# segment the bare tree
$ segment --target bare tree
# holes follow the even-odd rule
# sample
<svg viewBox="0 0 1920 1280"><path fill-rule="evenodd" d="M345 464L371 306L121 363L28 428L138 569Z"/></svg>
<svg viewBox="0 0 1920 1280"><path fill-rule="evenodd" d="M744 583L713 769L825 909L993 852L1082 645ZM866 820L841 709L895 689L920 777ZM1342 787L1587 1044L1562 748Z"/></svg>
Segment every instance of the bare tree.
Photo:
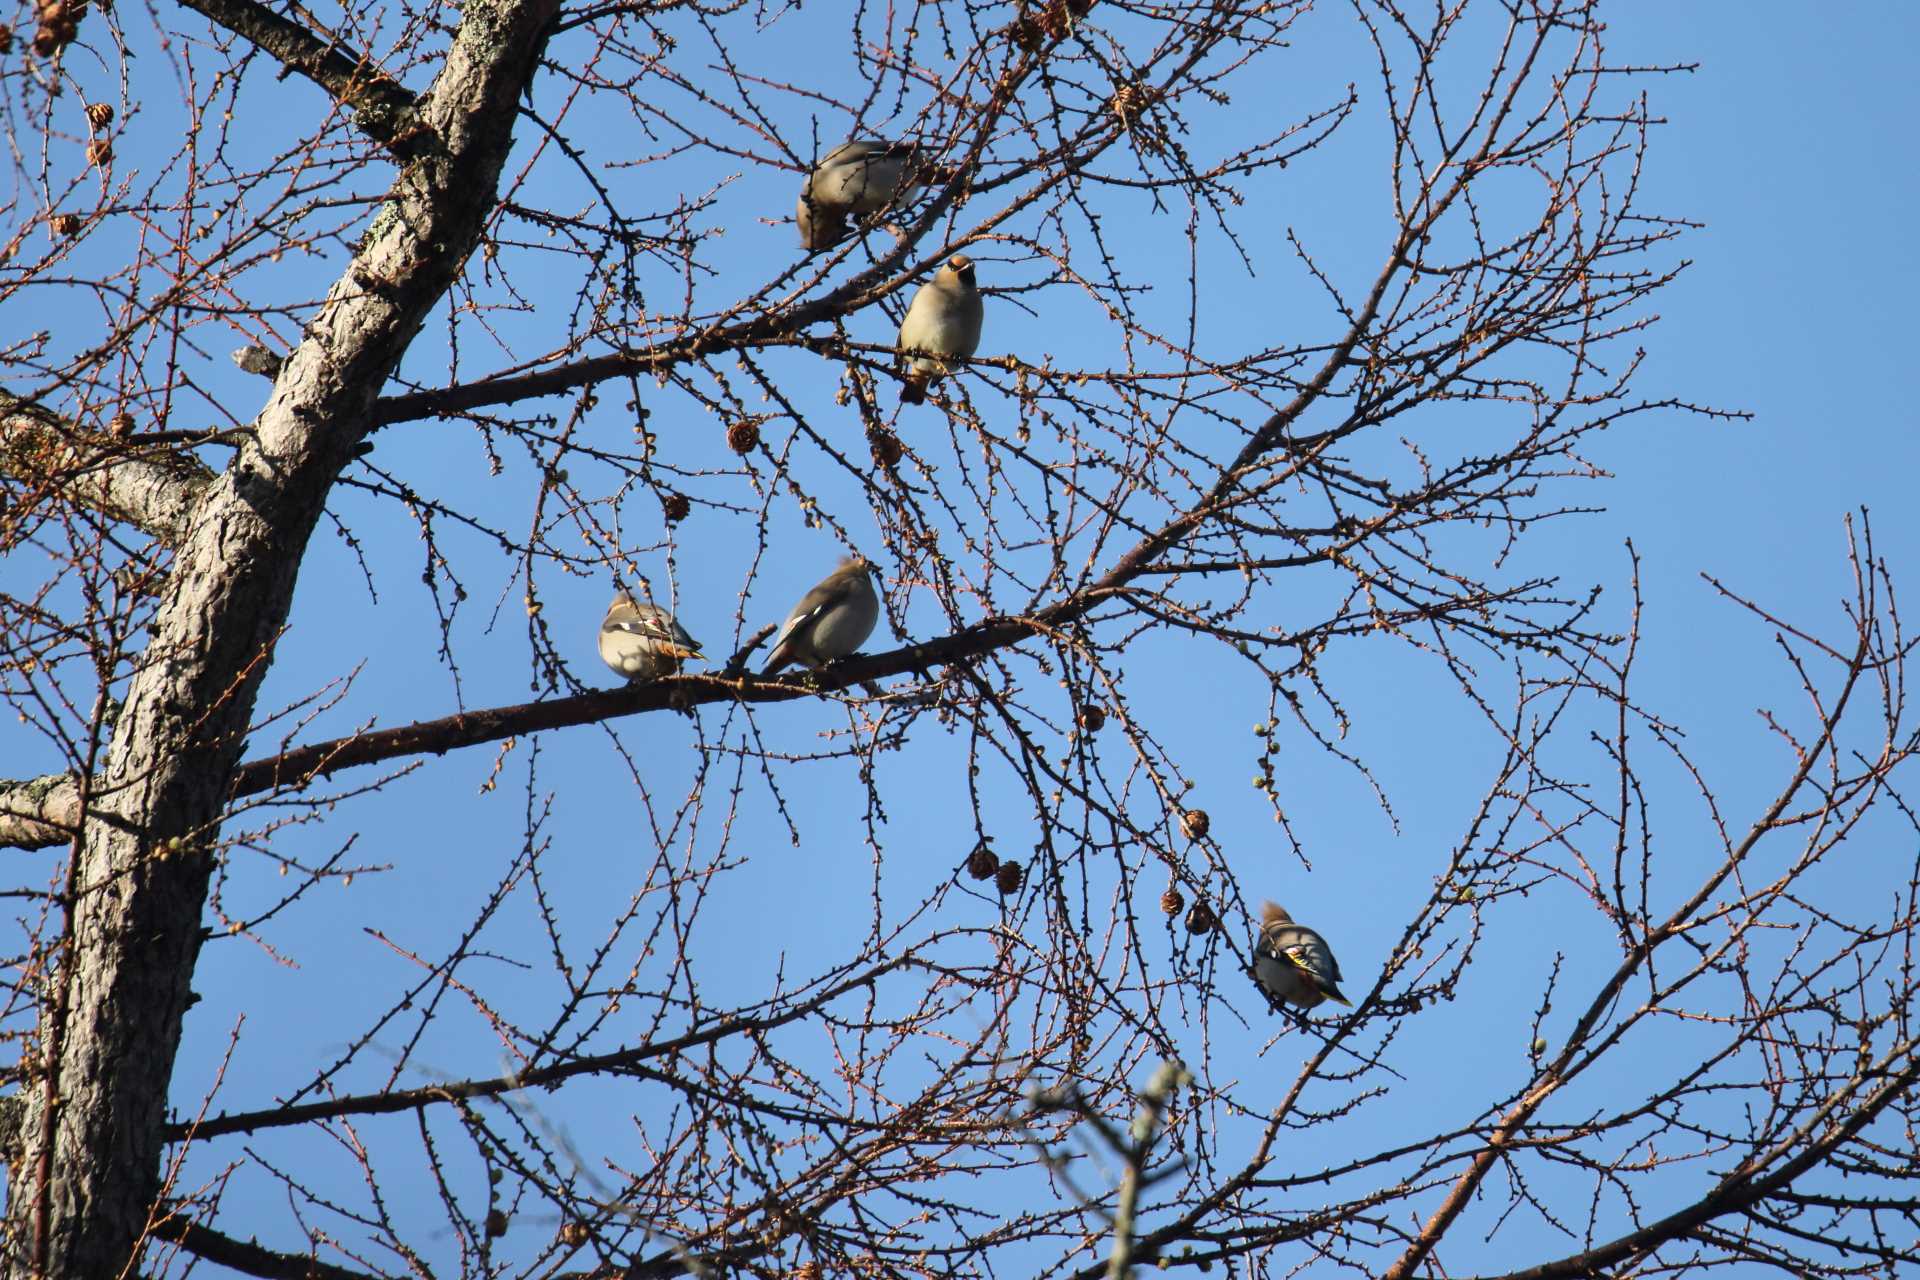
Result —
<svg viewBox="0 0 1920 1280"><path fill-rule="evenodd" d="M1637 342L1686 223L1637 204L1658 69L1609 63L1599 2L1264 4L954 3L891 9L494 0L321 11L216 0L141 9L41 0L4 76L13 174L0 301L42 331L0 335L4 684L22 776L0 786L0 829L15 859L6 1259L13 1274L93 1277L217 1266L254 1276L1108 1273L1156 1260L1281 1276L1319 1261L1369 1274L1640 1275L1753 1262L1805 1274L1888 1274L1915 1261L1914 857L1881 864L1866 896L1834 872L1867 832L1912 846L1904 631L1863 522L1841 638L1739 602L1777 636L1805 706L1768 720L1786 759L1772 801L1738 814L1631 683L1641 620L1607 614L1587 586L1510 570L1534 526L1580 512L1595 434L1654 411L1708 411L1636 394ZM1400 935L1342 1017L1270 1015L1245 970L1250 865L1214 831L1141 654L1265 690L1256 782L1296 853L1279 750L1318 750L1372 785L1368 760L1346 747L1345 653L1418 651L1498 750L1494 774ZM185 1017L220 938L276 950L317 914L335 938L368 929L405 970L320 1060L278 1061L231 1106L178 1077ZM436 785L480 747L489 806L523 773L522 829L460 854L485 900L442 955L373 929L391 873L354 846L400 805L459 810ZM770 821L808 849L865 845L874 868L866 934L785 959L768 988L737 994L706 958L755 932L716 906L730 880L776 856L739 833ZM1610 945L1543 963L1524 1071L1434 1106L1406 1046L1452 1017L1476 955L1530 929L1531 902L1568 902ZM573 660L614 583L665 600L693 578L738 594L728 657L633 688L590 688ZM824 567L789 541L802 526L880 566L886 619L861 656L770 680L749 674L766 627ZM844 137L911 140L925 188L806 253L787 214L807 172ZM960 251L988 290L985 341L917 408L899 409L894 331L912 290ZM565 807L590 808L626 851L605 932L580 927L558 894ZM329 666L299 660L299 599L345 610L356 584L387 630ZM1349 156L1371 177L1317 242L1279 209L1320 201ZM955 780L939 805L972 821L930 838L894 756ZM441 663L441 687L366 693L397 649ZM525 699L491 698L505 626L523 607ZM1280 1036L1255 1084L1233 1039L1269 1015ZM925 893L882 874L891 851L945 860ZM345 979L309 954L277 1000ZM1388 1142L1361 1122L1401 1097L1421 1102ZM498 832L491 813L437 813L433 831ZM1651 799L1697 796L1656 841ZM625 774L614 797L580 778L588 759ZM824 737L773 706L824 703ZM244 1024L200 1054L246 1053ZM360 584L313 578L344 560Z"/></svg>

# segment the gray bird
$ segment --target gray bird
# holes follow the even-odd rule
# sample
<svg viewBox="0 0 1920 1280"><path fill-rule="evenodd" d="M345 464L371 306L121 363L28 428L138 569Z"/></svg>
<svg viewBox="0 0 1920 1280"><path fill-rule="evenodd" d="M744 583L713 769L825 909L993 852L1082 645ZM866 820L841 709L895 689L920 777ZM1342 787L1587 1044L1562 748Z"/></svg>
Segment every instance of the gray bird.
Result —
<svg viewBox="0 0 1920 1280"><path fill-rule="evenodd" d="M1337 988L1342 976L1337 962L1326 940L1313 929L1295 923L1281 906L1269 901L1263 904L1261 931L1254 948L1253 972L1257 981L1272 998L1303 1008L1312 1008L1330 999L1346 1006L1351 1003Z"/></svg>
<svg viewBox="0 0 1920 1280"><path fill-rule="evenodd" d="M699 645L666 610L651 602L639 603L626 589L617 590L600 627L598 639L599 653L610 669L630 682L645 681L676 673L685 659L703 656Z"/></svg>
<svg viewBox="0 0 1920 1280"><path fill-rule="evenodd" d="M819 163L803 185L796 211L801 240L807 250L824 250L845 239L852 229L849 221L865 218L911 199L925 184L917 143L854 139L833 149Z"/></svg>
<svg viewBox="0 0 1920 1280"><path fill-rule="evenodd" d="M952 369L949 357L971 357L979 345L983 318L983 302L975 281L974 263L964 255L956 255L914 294L902 323L897 344L902 352L905 369L902 403L923 403L928 385L946 376Z"/></svg>
<svg viewBox="0 0 1920 1280"><path fill-rule="evenodd" d="M836 569L807 593L791 611L779 633L762 675L771 675L795 663L810 669L855 652L874 630L881 609L871 576L878 571L872 563L858 556L845 558Z"/></svg>

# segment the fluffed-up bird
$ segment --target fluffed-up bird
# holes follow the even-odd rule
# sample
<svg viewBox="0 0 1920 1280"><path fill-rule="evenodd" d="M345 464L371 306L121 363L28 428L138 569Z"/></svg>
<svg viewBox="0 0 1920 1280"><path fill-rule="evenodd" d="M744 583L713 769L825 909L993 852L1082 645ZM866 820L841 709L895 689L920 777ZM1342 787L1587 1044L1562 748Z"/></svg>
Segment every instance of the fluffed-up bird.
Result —
<svg viewBox="0 0 1920 1280"><path fill-rule="evenodd" d="M832 247L850 234L852 221L868 217L894 205L908 201L922 188L927 174L916 143L855 139L833 149L819 163L803 184L796 211L801 240L806 249L817 251Z"/></svg>
<svg viewBox="0 0 1920 1280"><path fill-rule="evenodd" d="M903 403L923 403L928 386L952 372L951 358L972 357L980 341L983 318L983 302L975 280L974 263L965 255L954 255L914 296L902 321L897 344L904 357Z"/></svg>
<svg viewBox="0 0 1920 1280"><path fill-rule="evenodd" d="M699 645L666 610L651 602L637 602L628 590L621 589L616 592L601 625L598 638L599 653L610 669L630 682L645 681L676 673L684 660L702 656Z"/></svg>
<svg viewBox="0 0 1920 1280"><path fill-rule="evenodd" d="M795 663L810 669L855 652L874 630L881 608L872 582L875 566L862 557L845 557L836 569L804 595L785 620L761 675L771 675Z"/></svg>
<svg viewBox="0 0 1920 1280"><path fill-rule="evenodd" d="M1294 923L1287 911L1269 900L1263 904L1261 929L1254 948L1253 973L1262 988L1274 999L1309 1010L1329 999L1345 1006L1351 1003L1337 987L1342 976L1337 962L1326 940L1314 929Z"/></svg>

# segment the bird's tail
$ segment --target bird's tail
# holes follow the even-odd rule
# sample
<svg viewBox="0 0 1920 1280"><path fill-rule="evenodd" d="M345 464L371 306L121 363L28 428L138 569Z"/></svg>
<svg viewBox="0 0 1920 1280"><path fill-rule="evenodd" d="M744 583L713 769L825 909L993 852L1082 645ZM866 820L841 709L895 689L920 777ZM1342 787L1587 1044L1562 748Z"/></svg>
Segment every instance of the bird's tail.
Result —
<svg viewBox="0 0 1920 1280"><path fill-rule="evenodd" d="M901 394L902 404L919 404L924 403L926 397L927 379L923 376L915 376L904 378Z"/></svg>

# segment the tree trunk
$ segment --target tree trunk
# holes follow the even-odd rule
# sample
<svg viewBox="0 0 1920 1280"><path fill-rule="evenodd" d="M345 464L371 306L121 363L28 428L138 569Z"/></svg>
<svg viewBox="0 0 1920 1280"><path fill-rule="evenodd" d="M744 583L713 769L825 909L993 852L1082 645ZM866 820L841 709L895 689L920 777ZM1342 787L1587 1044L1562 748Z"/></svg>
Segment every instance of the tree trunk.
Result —
<svg viewBox="0 0 1920 1280"><path fill-rule="evenodd" d="M291 601L298 566L333 483L369 430L371 405L429 311L445 293L476 244L509 148L516 107L557 0L496 0L468 5L432 94L403 133L405 162L361 249L282 370L252 439L196 501L148 647L139 661L74 856L66 930L40 1026L41 1078L30 1083L7 1209L8 1269L14 1274L94 1278L132 1272L157 1198L168 1090L198 949L213 847L262 676Z"/></svg>

